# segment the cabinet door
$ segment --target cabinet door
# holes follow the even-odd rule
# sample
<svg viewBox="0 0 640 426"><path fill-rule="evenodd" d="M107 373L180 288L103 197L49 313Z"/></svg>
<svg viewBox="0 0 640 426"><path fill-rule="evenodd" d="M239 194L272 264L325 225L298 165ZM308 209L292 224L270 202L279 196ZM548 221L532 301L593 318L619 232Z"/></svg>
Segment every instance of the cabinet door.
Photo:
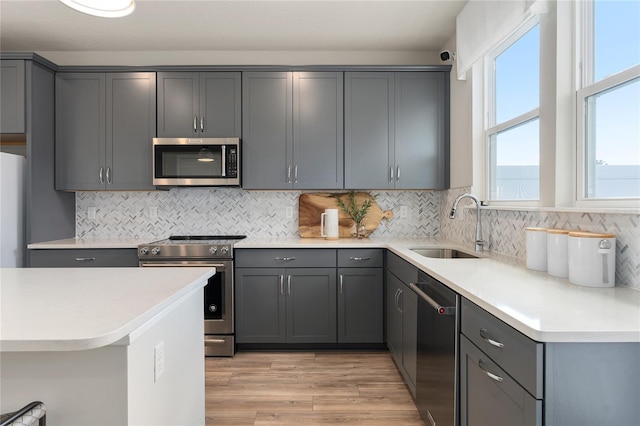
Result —
<svg viewBox="0 0 640 426"><path fill-rule="evenodd" d="M241 74L237 72L208 72L200 74L200 92L199 119L198 126L200 133L203 137L241 137Z"/></svg>
<svg viewBox="0 0 640 426"><path fill-rule="evenodd" d="M418 319L417 312L417 295L407 286L402 284L403 289L401 302L402 312L402 364L406 373L407 383L415 396L417 365L417 323Z"/></svg>
<svg viewBox="0 0 640 426"><path fill-rule="evenodd" d="M285 305L286 301L284 284L285 270L280 268L235 268L235 293L236 343L286 343L286 312Z"/></svg>
<svg viewBox="0 0 640 426"><path fill-rule="evenodd" d="M393 188L395 176L393 150L394 128L394 73L357 72L345 74L345 188L352 189L374 188L379 189Z"/></svg>
<svg viewBox="0 0 640 426"><path fill-rule="evenodd" d="M293 184L292 109L292 72L244 72L243 77L243 98L242 102L243 116L243 189L291 189Z"/></svg>
<svg viewBox="0 0 640 426"><path fill-rule="evenodd" d="M293 76L293 149L294 158L293 187L300 189L343 189L343 74L339 72L296 72Z"/></svg>
<svg viewBox="0 0 640 426"><path fill-rule="evenodd" d="M542 400L537 400L527 392L507 374L495 364L466 338L460 335L460 422L461 426L487 425L502 426L520 425L525 426L538 426L542 424Z"/></svg>
<svg viewBox="0 0 640 426"><path fill-rule="evenodd" d="M2 60L0 63L0 93L1 97L0 110L0 133L23 133L26 131L25 122L25 66L23 60Z"/></svg>
<svg viewBox="0 0 640 426"><path fill-rule="evenodd" d="M336 335L336 268L301 268L299 269L287 269L287 281L286 285L287 301L286 315L287 319L287 343L333 343L337 342Z"/></svg>
<svg viewBox="0 0 640 426"><path fill-rule="evenodd" d="M383 277L381 268L339 268L338 273L338 343L383 343Z"/></svg>
<svg viewBox="0 0 640 426"><path fill-rule="evenodd" d="M97 190L104 189L106 180L105 157L106 123L105 108L106 91L105 74L93 73L57 73L56 81L56 190Z"/></svg>
<svg viewBox="0 0 640 426"><path fill-rule="evenodd" d="M199 73L173 72L159 72L158 76L157 95L157 131L158 137L200 137L199 106Z"/></svg>
<svg viewBox="0 0 640 426"><path fill-rule="evenodd" d="M152 190L152 147L151 140L155 136L156 122L156 94L155 73L116 73L107 75L107 111L106 116L107 128L106 141L107 155L105 180L107 184L106 188L112 190Z"/></svg>
<svg viewBox="0 0 640 426"><path fill-rule="evenodd" d="M446 90L444 73L415 72L395 73L395 132L394 145L396 173L395 189L444 189L448 187L448 155L445 137L447 119L445 106Z"/></svg>
<svg viewBox="0 0 640 426"><path fill-rule="evenodd" d="M402 294L402 284L400 280L391 273L387 273L387 345L398 367L402 369L402 315L400 306Z"/></svg>

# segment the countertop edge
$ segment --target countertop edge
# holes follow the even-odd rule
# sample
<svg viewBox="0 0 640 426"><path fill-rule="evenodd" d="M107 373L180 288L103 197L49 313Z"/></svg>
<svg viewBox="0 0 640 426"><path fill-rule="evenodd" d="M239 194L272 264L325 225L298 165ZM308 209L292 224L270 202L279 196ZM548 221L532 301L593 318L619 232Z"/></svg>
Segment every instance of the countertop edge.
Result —
<svg viewBox="0 0 640 426"><path fill-rule="evenodd" d="M79 351L95 349L117 344L125 345L131 342L123 340L150 321L156 321L168 315L172 310L167 308L174 306L188 295L207 285L207 281L212 269L215 274L215 268L211 268L207 271L158 304L133 319L121 327L109 333L97 336L71 340L58 339L52 340L32 340L28 341L16 340L2 340L0 344L0 352L19 352L52 351L56 352L65 351Z"/></svg>

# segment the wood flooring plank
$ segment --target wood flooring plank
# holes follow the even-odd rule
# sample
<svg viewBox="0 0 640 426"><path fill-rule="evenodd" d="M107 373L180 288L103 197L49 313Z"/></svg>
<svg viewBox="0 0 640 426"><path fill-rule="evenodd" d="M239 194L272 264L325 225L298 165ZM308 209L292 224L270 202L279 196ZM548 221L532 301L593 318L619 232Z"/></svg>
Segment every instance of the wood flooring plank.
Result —
<svg viewBox="0 0 640 426"><path fill-rule="evenodd" d="M367 397L356 397L342 398L318 396L313 398L313 411L347 411L351 410L364 411L402 411L415 409L415 405L408 395L405 397L389 397L385 396Z"/></svg>
<svg viewBox="0 0 640 426"><path fill-rule="evenodd" d="M424 425L417 413L413 411L375 412L348 411L325 413L327 412L297 413L268 413L260 411L257 415L254 425L260 426L273 425L356 425L379 426L420 426Z"/></svg>

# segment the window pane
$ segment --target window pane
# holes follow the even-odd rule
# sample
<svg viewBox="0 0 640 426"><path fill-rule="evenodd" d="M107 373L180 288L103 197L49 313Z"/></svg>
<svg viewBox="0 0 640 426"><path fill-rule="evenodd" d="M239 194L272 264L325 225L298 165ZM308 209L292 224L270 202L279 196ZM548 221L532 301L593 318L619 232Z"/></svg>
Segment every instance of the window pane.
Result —
<svg viewBox="0 0 640 426"><path fill-rule="evenodd" d="M640 79L636 78L627 83L594 95L586 99L586 165L586 198L640 197Z"/></svg>
<svg viewBox="0 0 640 426"><path fill-rule="evenodd" d="M539 176L539 118L530 121L491 136L490 145L490 200L538 200L540 191Z"/></svg>
<svg viewBox="0 0 640 426"><path fill-rule="evenodd" d="M617 1L607 0L597 0L594 6L594 73L595 81L599 81L605 77L631 67L640 63L640 1L634 0Z"/></svg>
<svg viewBox="0 0 640 426"><path fill-rule="evenodd" d="M538 24L517 41L495 59L495 124L501 123L539 107L539 26Z"/></svg>

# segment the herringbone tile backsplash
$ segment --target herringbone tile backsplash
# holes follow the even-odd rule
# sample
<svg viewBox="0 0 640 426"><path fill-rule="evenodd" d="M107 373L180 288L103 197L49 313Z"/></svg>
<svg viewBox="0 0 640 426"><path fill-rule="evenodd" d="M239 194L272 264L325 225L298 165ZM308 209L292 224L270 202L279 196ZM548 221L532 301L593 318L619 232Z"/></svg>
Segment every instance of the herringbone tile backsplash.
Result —
<svg viewBox="0 0 640 426"><path fill-rule="evenodd" d="M101 237L164 238L170 235L189 234L243 234L264 238L278 238L298 235L298 199L301 192L293 191L284 192L272 191L245 191L235 188L175 188L168 191L138 192L76 192L76 233L78 237ZM375 232L374 236L438 236L440 224L440 200L444 193L420 191L372 191L371 194L379 194L376 201L382 210L394 210L394 218L388 221L384 220ZM89 207L96 207L96 219L89 219L87 213ZM400 206L408 206L407 218L400 218ZM286 206L293 207L293 218L286 218ZM150 212L151 207L157 208L157 217L152 219Z"/></svg>
<svg viewBox="0 0 640 426"><path fill-rule="evenodd" d="M278 238L298 236L298 191L246 191L235 188L175 188L169 191L135 192L76 192L76 236L81 237L121 237L158 239L180 234L243 234L263 238ZM640 215L491 210L482 210L484 239L488 241L489 250L521 259L525 258L525 227L534 226L616 233L616 284L640 289ZM395 211L392 220L382 222L372 236L401 237L427 236L438 237L467 244L475 239L475 210L460 208L456 220L449 220L448 214L455 197L466 190L434 191L370 191L378 195L377 202L381 209ZM96 219L89 219L87 213L89 207L96 207ZM400 206L408 206L407 218L400 218ZM286 218L286 206L293 207L293 218ZM157 217L151 218L150 210L157 208Z"/></svg>

